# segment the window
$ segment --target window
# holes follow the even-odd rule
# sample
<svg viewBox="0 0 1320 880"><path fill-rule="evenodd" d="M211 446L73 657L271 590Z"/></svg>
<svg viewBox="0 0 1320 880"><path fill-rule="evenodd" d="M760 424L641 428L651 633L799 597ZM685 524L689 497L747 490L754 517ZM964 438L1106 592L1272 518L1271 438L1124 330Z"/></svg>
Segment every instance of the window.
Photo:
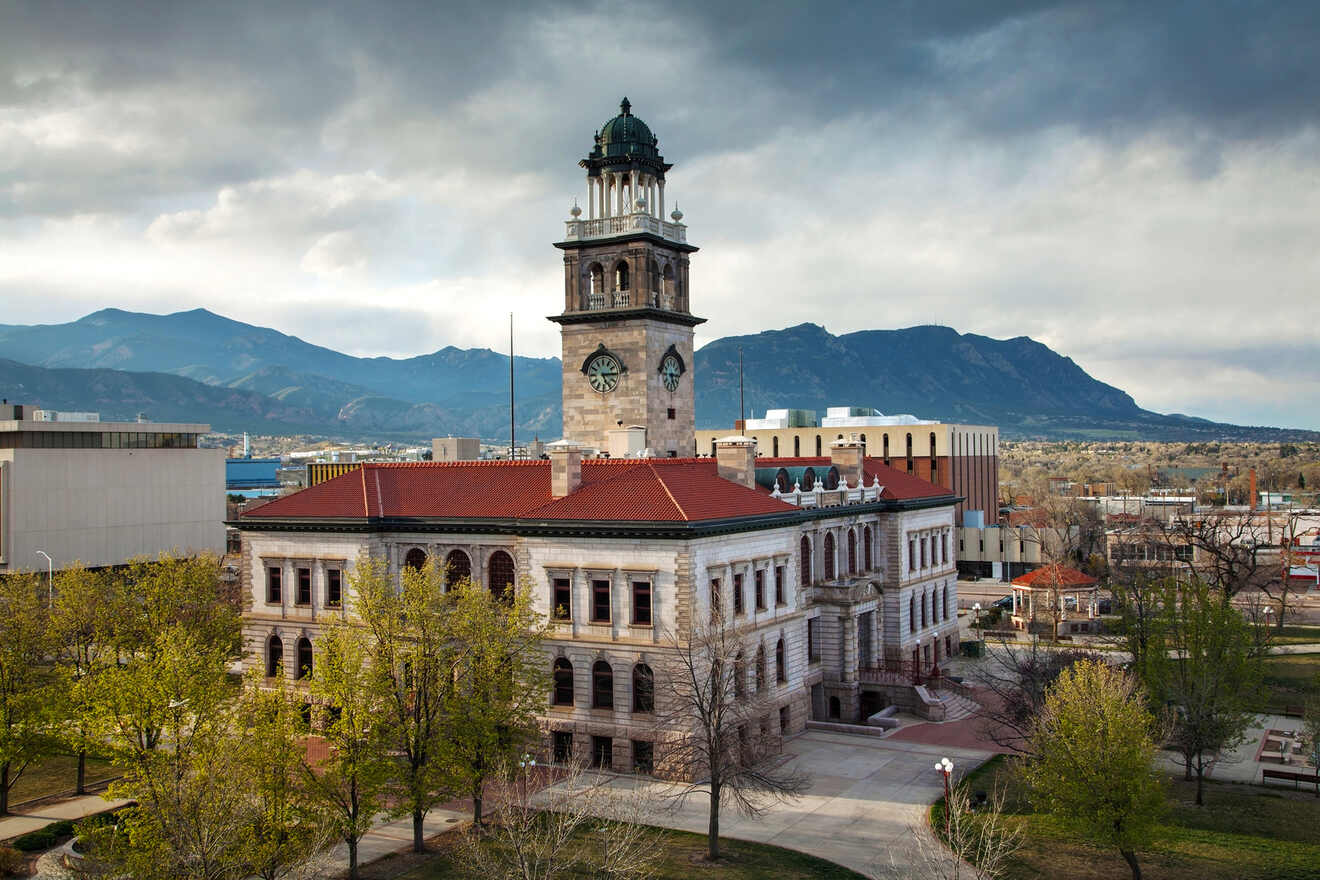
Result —
<svg viewBox="0 0 1320 880"><path fill-rule="evenodd" d="M743 596L744 576L741 572L733 575L733 592L734 614L739 615L744 614L744 594Z"/></svg>
<svg viewBox="0 0 1320 880"><path fill-rule="evenodd" d="M807 620L808 662L816 662L821 659L818 629L819 625L819 617Z"/></svg>
<svg viewBox="0 0 1320 880"><path fill-rule="evenodd" d="M873 541L871 528L869 525L864 527L863 534L863 560L864 568L867 572L873 569L873 552L872 547Z"/></svg>
<svg viewBox="0 0 1320 880"><path fill-rule="evenodd" d="M916 555L916 540L913 538L909 538L909 569L914 572L917 568Z"/></svg>
<svg viewBox="0 0 1320 880"><path fill-rule="evenodd" d="M551 617L556 620L571 620L571 579L566 577L555 577L552 582Z"/></svg>
<svg viewBox="0 0 1320 880"><path fill-rule="evenodd" d="M777 642L775 653L776 675L776 680L781 683L785 683L788 681L786 668L785 645L782 636Z"/></svg>
<svg viewBox="0 0 1320 880"><path fill-rule="evenodd" d="M327 577L327 592L326 603L328 607L339 607L342 603L342 573L340 569L328 569L326 573Z"/></svg>
<svg viewBox="0 0 1320 880"><path fill-rule="evenodd" d="M941 606L942 619L947 620L949 615L948 604L948 588L946 584L942 589L940 604Z"/></svg>
<svg viewBox="0 0 1320 880"><path fill-rule="evenodd" d="M612 738L605 736L592 736L592 766L601 769L612 769Z"/></svg>
<svg viewBox="0 0 1320 880"><path fill-rule="evenodd" d="M634 581L632 585L632 624L648 626L652 624L651 585L650 581Z"/></svg>
<svg viewBox="0 0 1320 880"><path fill-rule="evenodd" d="M857 574L857 548L856 535L854 529L849 529L847 533L848 572L851 576Z"/></svg>
<svg viewBox="0 0 1320 880"><path fill-rule="evenodd" d="M511 556L503 550L492 553L488 565L489 577L489 588L493 596L504 601L511 603L515 576L514 564Z"/></svg>
<svg viewBox="0 0 1320 880"><path fill-rule="evenodd" d="M765 601L765 569L756 569L754 572L754 596L755 606L757 610L765 610L766 606Z"/></svg>
<svg viewBox="0 0 1320 880"><path fill-rule="evenodd" d="M924 535L920 540L920 554L921 566L924 570L928 565L928 555L927 551L928 539Z"/></svg>
<svg viewBox="0 0 1320 880"><path fill-rule="evenodd" d="M946 532L941 534L941 558L942 564L947 565L948 563L948 552L949 540L948 533Z"/></svg>
<svg viewBox="0 0 1320 880"><path fill-rule="evenodd" d="M405 565L415 570L419 571L425 566L427 558L426 552L419 548L412 548L406 553L404 561Z"/></svg>
<svg viewBox="0 0 1320 880"><path fill-rule="evenodd" d="M910 632L915 632L917 628L916 615L915 596L910 596L909 603L909 610Z"/></svg>
<svg viewBox="0 0 1320 880"><path fill-rule="evenodd" d="M608 662L599 659L593 666L592 672L593 692L593 698L592 707L598 709L613 709L613 680L612 669Z"/></svg>
<svg viewBox="0 0 1320 880"><path fill-rule="evenodd" d="M820 457L822 453L822 441L821 437L818 433L815 439L815 456Z"/></svg>
<svg viewBox="0 0 1320 880"><path fill-rule="evenodd" d="M651 775L654 771L654 743L647 741L632 741L633 759L633 771L638 774Z"/></svg>
<svg viewBox="0 0 1320 880"><path fill-rule="evenodd" d="M591 618L593 622L600 622L607 623L611 622L611 585L609 580L603 579L596 579L592 582L592 611Z"/></svg>
<svg viewBox="0 0 1320 880"><path fill-rule="evenodd" d="M281 668L283 660L283 651L281 639L275 635L271 635L268 641L267 648L266 677L275 677L281 674Z"/></svg>
<svg viewBox="0 0 1320 880"><path fill-rule="evenodd" d="M466 580L470 580L472 570L470 558L464 551L456 549L451 551L446 557L445 583L446 589L451 589L458 584Z"/></svg>
<svg viewBox="0 0 1320 880"><path fill-rule="evenodd" d="M558 764L568 763L572 759L573 735L570 731L555 731L552 736L553 761Z"/></svg>
<svg viewBox="0 0 1320 880"><path fill-rule="evenodd" d="M760 692L764 690L766 686L766 660L764 646L758 645L755 662L755 685L756 691Z"/></svg>
<svg viewBox="0 0 1320 880"><path fill-rule="evenodd" d="M812 581L811 543L808 536L802 536L800 544L800 583L804 586L809 585Z"/></svg>
<svg viewBox="0 0 1320 880"><path fill-rule="evenodd" d="M615 270L615 289L620 291L629 290L629 268L627 263L623 261L619 261L616 265Z"/></svg>
<svg viewBox="0 0 1320 880"><path fill-rule="evenodd" d="M667 420L676 420L676 409L671 407L667 409Z"/></svg>
<svg viewBox="0 0 1320 880"><path fill-rule="evenodd" d="M775 435L772 439L772 457L779 458L779 438Z"/></svg>
<svg viewBox="0 0 1320 880"><path fill-rule="evenodd" d="M890 462L889 439L889 435L886 433L883 438L883 461L885 466L889 466Z"/></svg>
<svg viewBox="0 0 1320 880"><path fill-rule="evenodd" d="M823 548L824 579L832 581L835 577L835 562L834 558L835 550L835 541L832 532L826 532L824 537Z"/></svg>
<svg viewBox="0 0 1320 880"><path fill-rule="evenodd" d="M296 604L301 605L310 605L312 589L311 584L311 572L310 568L301 567L297 569L297 583Z"/></svg>
<svg viewBox="0 0 1320 880"><path fill-rule="evenodd" d="M928 624L929 598L929 594L923 592L921 599L921 627L925 628Z"/></svg>
<svg viewBox="0 0 1320 880"><path fill-rule="evenodd" d="M785 577L786 575L784 566L775 566L775 599L776 605L783 605L786 603L785 592Z"/></svg>
<svg viewBox="0 0 1320 880"><path fill-rule="evenodd" d="M304 636L298 640L296 645L297 657L297 666L295 678L300 679L312 677L313 655L311 642Z"/></svg>
<svg viewBox="0 0 1320 880"><path fill-rule="evenodd" d="M722 613L721 607L722 603L721 586L719 578L712 578L710 582L710 596L711 616L712 620L718 619Z"/></svg>
<svg viewBox="0 0 1320 880"><path fill-rule="evenodd" d="M906 470L908 474L914 474L913 449L913 442L911 433L906 433Z"/></svg>
<svg viewBox="0 0 1320 880"><path fill-rule="evenodd" d="M267 603L272 604L279 604L281 601L281 568L276 566L271 566L267 568Z"/></svg>
<svg viewBox="0 0 1320 880"><path fill-rule="evenodd" d="M654 711L654 680L653 673L650 667L642 662L634 666L632 674L633 696L633 713L650 713Z"/></svg>
<svg viewBox="0 0 1320 880"><path fill-rule="evenodd" d="M779 716L780 730L781 734L787 734L790 727L791 714L789 706L784 706L779 709Z"/></svg>
<svg viewBox="0 0 1320 880"><path fill-rule="evenodd" d="M572 706L574 702L574 674L571 662L565 658L561 657L555 660L553 666L553 705L564 706Z"/></svg>
<svg viewBox="0 0 1320 880"><path fill-rule="evenodd" d="M793 439L793 453L794 457L800 457L800 436L795 435Z"/></svg>

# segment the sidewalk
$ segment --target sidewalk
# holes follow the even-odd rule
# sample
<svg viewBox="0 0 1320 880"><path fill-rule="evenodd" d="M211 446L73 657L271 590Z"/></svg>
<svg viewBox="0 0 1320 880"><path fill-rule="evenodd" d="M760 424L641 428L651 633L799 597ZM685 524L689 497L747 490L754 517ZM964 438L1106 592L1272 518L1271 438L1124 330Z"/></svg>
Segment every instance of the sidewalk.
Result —
<svg viewBox="0 0 1320 880"><path fill-rule="evenodd" d="M119 800L106 800L99 795L89 794L60 801L38 804L27 811L0 818L0 842L43 828L54 822L65 820L74 821L95 813L103 812L125 805L129 801Z"/></svg>

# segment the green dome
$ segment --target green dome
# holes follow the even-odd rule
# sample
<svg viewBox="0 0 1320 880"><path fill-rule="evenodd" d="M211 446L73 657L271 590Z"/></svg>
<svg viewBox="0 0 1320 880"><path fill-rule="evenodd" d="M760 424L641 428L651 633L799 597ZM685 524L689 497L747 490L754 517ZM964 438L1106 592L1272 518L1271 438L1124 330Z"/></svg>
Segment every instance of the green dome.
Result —
<svg viewBox="0 0 1320 880"><path fill-rule="evenodd" d="M620 104L620 114L605 123L598 134L595 155L606 157L622 157L630 155L640 158L658 159L657 139L653 135L649 127L639 118L631 114L631 104L625 96Z"/></svg>

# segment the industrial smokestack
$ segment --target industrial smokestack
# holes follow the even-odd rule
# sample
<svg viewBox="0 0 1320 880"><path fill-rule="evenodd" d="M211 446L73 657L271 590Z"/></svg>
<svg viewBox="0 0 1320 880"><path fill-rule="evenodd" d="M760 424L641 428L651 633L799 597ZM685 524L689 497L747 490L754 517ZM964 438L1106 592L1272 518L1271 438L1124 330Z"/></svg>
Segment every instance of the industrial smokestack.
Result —
<svg viewBox="0 0 1320 880"><path fill-rule="evenodd" d="M1257 501L1258 497L1257 482L1257 475L1256 470L1254 467L1249 470L1249 502L1250 510L1255 511L1258 505Z"/></svg>

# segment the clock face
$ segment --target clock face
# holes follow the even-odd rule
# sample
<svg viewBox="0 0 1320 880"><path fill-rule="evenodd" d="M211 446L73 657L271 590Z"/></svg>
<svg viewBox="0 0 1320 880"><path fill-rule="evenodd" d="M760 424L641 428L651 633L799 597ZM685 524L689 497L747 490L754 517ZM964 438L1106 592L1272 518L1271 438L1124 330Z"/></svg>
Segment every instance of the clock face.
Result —
<svg viewBox="0 0 1320 880"><path fill-rule="evenodd" d="M617 386L621 371L618 361L613 357L607 354L600 354L593 358L587 366L586 375L593 389L601 394L611 391Z"/></svg>
<svg viewBox="0 0 1320 880"><path fill-rule="evenodd" d="M672 355L667 355L662 362L660 372L665 388L671 392L677 391L681 374L681 368L677 359Z"/></svg>

